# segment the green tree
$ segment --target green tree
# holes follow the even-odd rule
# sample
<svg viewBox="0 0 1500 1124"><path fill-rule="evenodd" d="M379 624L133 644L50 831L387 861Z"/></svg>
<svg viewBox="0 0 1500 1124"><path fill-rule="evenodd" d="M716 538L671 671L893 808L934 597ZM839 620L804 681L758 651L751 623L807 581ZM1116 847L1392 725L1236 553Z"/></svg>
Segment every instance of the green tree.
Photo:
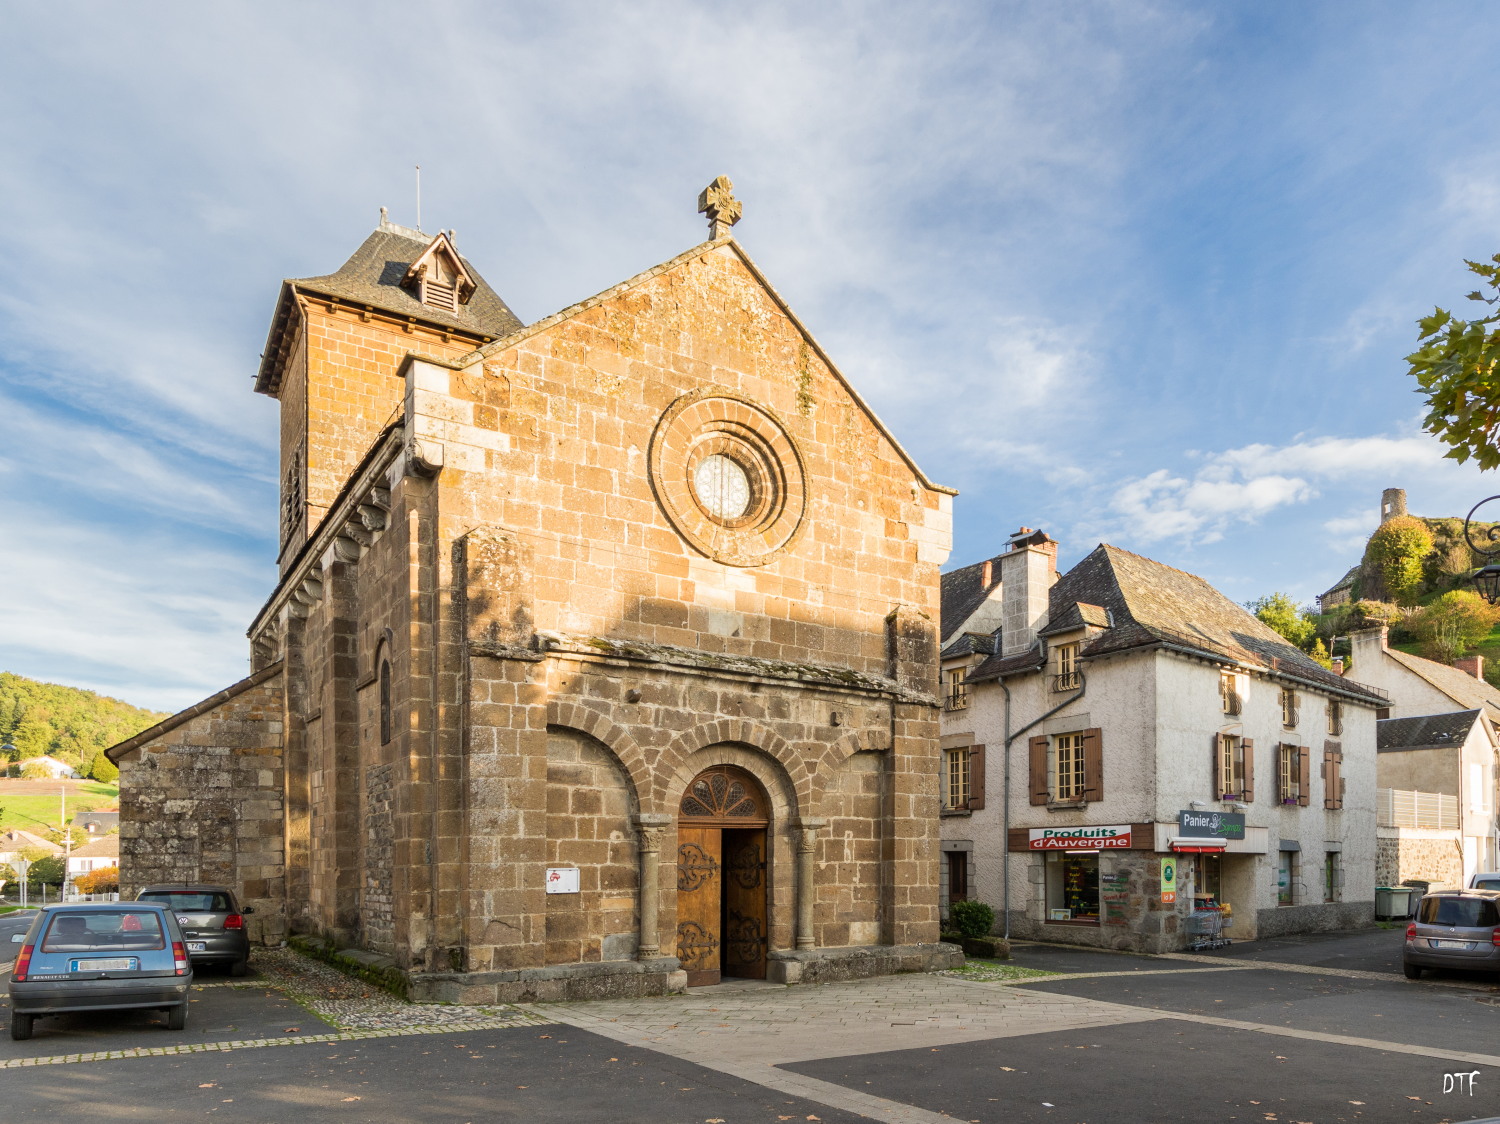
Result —
<svg viewBox="0 0 1500 1124"><path fill-rule="evenodd" d="M1246 607L1261 621L1299 648L1306 647L1314 635L1317 626L1312 611L1298 606L1294 599L1286 593L1277 592L1248 603Z"/></svg>
<svg viewBox="0 0 1500 1124"><path fill-rule="evenodd" d="M1332 669L1332 660L1329 652L1321 637L1316 637L1307 652L1313 660L1326 668Z"/></svg>
<svg viewBox="0 0 1500 1124"><path fill-rule="evenodd" d="M21 770L21 778L26 779L50 779L53 775L51 767L41 761L34 761L25 765Z"/></svg>
<svg viewBox="0 0 1500 1124"><path fill-rule="evenodd" d="M49 854L33 861L28 872L28 881L35 884L61 885L66 873L64 857L60 855Z"/></svg>
<svg viewBox="0 0 1500 1124"><path fill-rule="evenodd" d="M1365 564L1376 572L1391 597L1398 605L1416 605L1424 584L1423 562L1432 551L1434 544L1431 532L1422 520L1409 516L1398 516L1383 523L1371 536L1366 545Z"/></svg>
<svg viewBox="0 0 1500 1124"><path fill-rule="evenodd" d="M1497 443L1497 431L1500 427L1500 330L1495 327L1500 317L1500 253L1489 264L1465 260L1467 266L1494 295L1475 290L1467 298L1489 306L1490 314L1466 321L1439 307L1430 315L1419 320L1419 349L1405 358L1429 409L1423 426L1451 448L1446 455L1461 462L1474 458L1482 470L1500 466L1500 447Z"/></svg>
<svg viewBox="0 0 1500 1124"><path fill-rule="evenodd" d="M1455 590L1440 596L1427 606L1411 614L1407 621L1408 628L1423 642L1428 655L1439 662L1450 663L1466 653L1482 640L1500 620L1500 609L1490 606L1475 591Z"/></svg>
<svg viewBox="0 0 1500 1124"><path fill-rule="evenodd" d="M113 784L118 780L119 770L106 756L102 748L95 752L88 774L95 780L107 784Z"/></svg>

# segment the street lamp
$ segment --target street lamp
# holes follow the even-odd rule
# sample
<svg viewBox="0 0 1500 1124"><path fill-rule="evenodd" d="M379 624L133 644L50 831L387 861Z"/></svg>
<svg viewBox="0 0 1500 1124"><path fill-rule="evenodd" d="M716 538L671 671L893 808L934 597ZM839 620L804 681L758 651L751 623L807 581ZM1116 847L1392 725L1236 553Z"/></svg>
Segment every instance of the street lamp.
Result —
<svg viewBox="0 0 1500 1124"><path fill-rule="evenodd" d="M1485 559L1490 559L1500 553L1500 524L1492 524L1482 535L1483 540L1490 544L1488 549L1476 543L1471 530L1471 522L1476 511L1485 504L1500 499L1500 496L1492 496L1476 504L1467 515L1464 524L1464 536L1472 550ZM1494 605L1500 602L1500 564L1488 562L1470 578L1477 591L1489 604Z"/></svg>

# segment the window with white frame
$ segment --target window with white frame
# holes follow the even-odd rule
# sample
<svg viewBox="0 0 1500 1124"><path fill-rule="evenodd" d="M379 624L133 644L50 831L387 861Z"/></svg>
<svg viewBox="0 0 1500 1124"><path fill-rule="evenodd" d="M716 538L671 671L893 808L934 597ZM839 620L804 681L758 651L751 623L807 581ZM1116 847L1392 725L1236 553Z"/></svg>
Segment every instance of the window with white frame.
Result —
<svg viewBox="0 0 1500 1124"><path fill-rule="evenodd" d="M1239 687L1239 677L1233 672L1226 671L1221 673L1220 681L1221 704L1223 713L1230 715L1239 715L1242 711L1243 700Z"/></svg>
<svg viewBox="0 0 1500 1124"><path fill-rule="evenodd" d="M1053 690L1058 691L1076 690L1081 682L1078 663L1079 647L1077 643L1057 645L1054 649L1055 655L1055 673L1053 683Z"/></svg>
<svg viewBox="0 0 1500 1124"><path fill-rule="evenodd" d="M1084 799L1086 784L1084 745L1084 735L1080 732L1056 735L1052 739L1051 751L1050 790L1053 799L1060 802Z"/></svg>
<svg viewBox="0 0 1500 1124"><path fill-rule="evenodd" d="M968 699L967 668L961 666L949 669L944 672L946 691L945 705L947 710L958 710L968 708Z"/></svg>
<svg viewBox="0 0 1500 1124"><path fill-rule="evenodd" d="M1281 698L1282 720L1283 726L1289 729L1294 728L1298 725L1299 717L1299 707L1297 691L1289 688L1281 688Z"/></svg>
<svg viewBox="0 0 1500 1124"><path fill-rule="evenodd" d="M944 750L944 774L943 797L944 807L951 810L967 808L970 796L970 779L969 758L970 750L966 748Z"/></svg>

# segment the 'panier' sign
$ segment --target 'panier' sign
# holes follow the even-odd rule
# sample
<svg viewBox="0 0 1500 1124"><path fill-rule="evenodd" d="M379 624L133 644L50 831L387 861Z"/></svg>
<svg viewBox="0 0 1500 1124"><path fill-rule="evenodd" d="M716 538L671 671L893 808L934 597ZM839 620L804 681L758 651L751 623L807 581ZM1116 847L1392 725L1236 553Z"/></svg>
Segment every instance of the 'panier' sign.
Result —
<svg viewBox="0 0 1500 1124"><path fill-rule="evenodd" d="M1029 848L1033 850L1096 850L1131 847L1131 825L1065 827L1033 829L1029 830Z"/></svg>
<svg viewBox="0 0 1500 1124"><path fill-rule="evenodd" d="M1245 838L1246 817L1242 814L1214 811L1180 810L1178 816L1179 831L1185 836L1228 839L1236 840Z"/></svg>

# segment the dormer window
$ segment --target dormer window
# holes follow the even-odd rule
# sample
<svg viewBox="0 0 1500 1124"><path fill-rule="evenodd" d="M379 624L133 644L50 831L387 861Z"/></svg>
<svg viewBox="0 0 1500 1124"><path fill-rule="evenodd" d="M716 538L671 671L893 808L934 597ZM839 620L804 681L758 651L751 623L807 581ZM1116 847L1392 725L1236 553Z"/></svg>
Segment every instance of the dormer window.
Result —
<svg viewBox="0 0 1500 1124"><path fill-rule="evenodd" d="M440 232L407 271L402 283L412 289L420 303L455 316L476 290L476 283L454 247L448 232Z"/></svg>

